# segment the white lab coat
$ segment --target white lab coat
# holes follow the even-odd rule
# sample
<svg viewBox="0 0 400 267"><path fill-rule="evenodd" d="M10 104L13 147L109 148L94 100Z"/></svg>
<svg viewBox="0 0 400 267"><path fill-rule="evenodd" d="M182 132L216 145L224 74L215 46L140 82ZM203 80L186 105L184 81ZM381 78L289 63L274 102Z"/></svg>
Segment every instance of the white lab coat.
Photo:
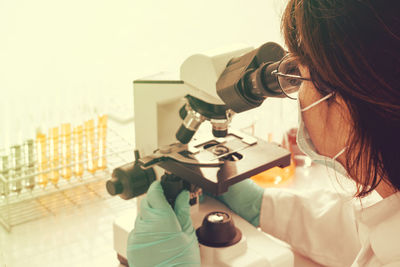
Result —
<svg viewBox="0 0 400 267"><path fill-rule="evenodd" d="M357 267L384 266L389 267L400 266L400 192L379 201L371 206L367 207L358 200L335 192L321 190L304 193L297 192L289 189L281 189L267 188L264 193L260 217L260 226L262 230L290 244L294 250L325 266L348 266Z"/></svg>

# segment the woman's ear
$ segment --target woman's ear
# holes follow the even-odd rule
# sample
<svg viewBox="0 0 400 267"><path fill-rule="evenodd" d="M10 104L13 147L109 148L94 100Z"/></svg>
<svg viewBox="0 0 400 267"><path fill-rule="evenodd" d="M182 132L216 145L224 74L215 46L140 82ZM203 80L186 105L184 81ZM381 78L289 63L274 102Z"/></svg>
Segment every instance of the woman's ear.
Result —
<svg viewBox="0 0 400 267"><path fill-rule="evenodd" d="M348 108L346 103L340 94L336 93L334 93L334 97L333 98L335 102L341 109L345 109L347 112Z"/></svg>

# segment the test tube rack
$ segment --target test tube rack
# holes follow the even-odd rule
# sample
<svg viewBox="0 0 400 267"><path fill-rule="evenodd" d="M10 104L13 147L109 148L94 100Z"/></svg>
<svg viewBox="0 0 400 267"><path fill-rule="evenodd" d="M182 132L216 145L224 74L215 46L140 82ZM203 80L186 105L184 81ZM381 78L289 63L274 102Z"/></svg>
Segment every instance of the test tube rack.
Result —
<svg viewBox="0 0 400 267"><path fill-rule="evenodd" d="M81 177L77 177L73 176L68 180L60 178L56 185L49 183L45 188L41 188L38 184L31 189L25 189L18 193L12 191L6 195L0 196L0 223L9 233L12 229L12 227L48 216L57 216L57 214L64 213L88 204L107 199L111 197L106 191L105 182L111 175L113 169L123 164L134 160L134 146L110 127L107 128L107 150L105 154L107 162L106 168L95 172L89 172L86 169ZM8 188L10 184L55 171L58 171L70 165L50 169L40 172L36 171L29 175L21 175L20 177L6 178L0 174L0 184ZM79 164L87 164L87 160L81 160ZM71 166L77 163L73 162Z"/></svg>

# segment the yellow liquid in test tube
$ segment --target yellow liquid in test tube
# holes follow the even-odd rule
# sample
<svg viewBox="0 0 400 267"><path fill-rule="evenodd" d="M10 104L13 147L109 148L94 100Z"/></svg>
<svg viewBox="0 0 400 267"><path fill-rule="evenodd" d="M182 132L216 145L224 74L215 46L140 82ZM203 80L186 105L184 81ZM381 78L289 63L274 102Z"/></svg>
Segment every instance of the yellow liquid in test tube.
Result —
<svg viewBox="0 0 400 267"><path fill-rule="evenodd" d="M47 152L46 141L46 135L42 133L38 133L36 137L36 143L37 163L37 170L39 173L42 172L46 172L48 168ZM37 176L37 182L39 186L43 188L47 186L48 180L48 174L46 173L42 173Z"/></svg>
<svg viewBox="0 0 400 267"><path fill-rule="evenodd" d="M73 171L74 175L78 177L82 177L84 171L84 167L82 162L83 160L83 127L82 125L78 125L74 127L73 132L74 149L73 156L74 160Z"/></svg>
<svg viewBox="0 0 400 267"><path fill-rule="evenodd" d="M98 118L98 156L99 156L97 165L99 170L105 169L107 168L106 151L106 147L107 127L107 123L108 117L105 113L104 115L100 115Z"/></svg>
<svg viewBox="0 0 400 267"><path fill-rule="evenodd" d="M94 125L94 121L95 120L91 119L89 120L84 122L85 130L86 149L87 169L90 173L95 173L97 169L97 164L95 138Z"/></svg>
<svg viewBox="0 0 400 267"><path fill-rule="evenodd" d="M49 174L49 180L55 185L57 185L60 176L58 167L59 167L59 159L60 161L59 154L59 129L58 127L54 127L49 129L49 165L51 170Z"/></svg>
<svg viewBox="0 0 400 267"><path fill-rule="evenodd" d="M65 123L61 125L61 141L62 163L61 176L65 179L69 180L72 174L71 163L71 137L72 133L71 124L69 123Z"/></svg>

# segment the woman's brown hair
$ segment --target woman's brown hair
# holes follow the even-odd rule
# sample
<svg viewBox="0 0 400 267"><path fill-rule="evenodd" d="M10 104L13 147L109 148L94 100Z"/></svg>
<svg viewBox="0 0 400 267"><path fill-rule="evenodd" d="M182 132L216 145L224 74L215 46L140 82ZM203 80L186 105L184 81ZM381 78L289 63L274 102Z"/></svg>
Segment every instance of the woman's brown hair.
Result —
<svg viewBox="0 0 400 267"><path fill-rule="evenodd" d="M309 68L312 81L317 89L322 94L332 91L341 96L349 109L353 125L353 131L348 142L346 168L349 174L358 184L356 196L361 197L366 195L376 188L380 182L385 182L392 186L396 191L400 191L400 9L400 0L289 0L282 21L282 29L288 49L299 58L301 64Z"/></svg>

